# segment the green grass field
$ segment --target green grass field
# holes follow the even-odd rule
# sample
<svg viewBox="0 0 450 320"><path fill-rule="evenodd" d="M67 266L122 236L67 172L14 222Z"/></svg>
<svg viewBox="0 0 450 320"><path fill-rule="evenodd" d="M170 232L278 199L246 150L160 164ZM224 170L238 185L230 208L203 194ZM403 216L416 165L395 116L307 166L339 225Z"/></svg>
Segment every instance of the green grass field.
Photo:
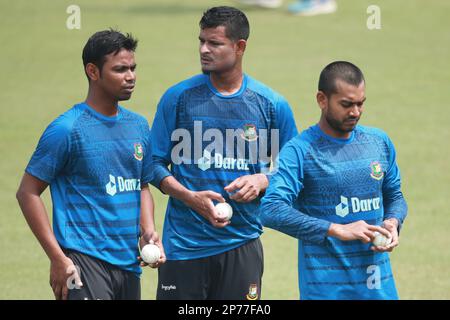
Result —
<svg viewBox="0 0 450 320"><path fill-rule="evenodd" d="M320 117L315 97L318 75L325 65L334 60L350 60L362 68L367 80L367 104L361 124L382 128L390 135L396 146L403 179L403 189L409 205L409 215L401 234L400 245L391 256L398 289L402 299L450 299L450 209L449 125L450 115L450 25L448 18L450 2L445 0L372 0L338 1L338 11L334 14L307 18L290 16L283 10L263 10L237 5L247 13L252 28L244 63L245 71L283 94L292 106L300 130L314 124ZM1 105L0 128L0 299L51 299L53 295L48 284L49 261L28 227L16 202L15 193L24 169L44 129L53 119L86 96L87 82L82 68L81 51L88 37L94 32L111 26L134 34L140 41L137 53L138 73L137 87L132 99L125 106L142 114L151 122L160 96L171 85L199 72L198 43L198 22L205 8L216 5L236 5L233 1L194 0L190 1L168 0L87 1L17 0L0 2L1 77L0 96ZM265 271L263 279L263 299L298 299L296 240L267 229L262 238L265 251ZM75 2L81 7L81 30L67 30L66 25L66 8ZM156 271L149 269L143 273L142 291L144 299L155 299ZM368 30L366 9L371 3L381 7L381 30ZM152 188L156 203L157 226L161 229L167 198ZM51 204L48 190L43 197L51 215Z"/></svg>

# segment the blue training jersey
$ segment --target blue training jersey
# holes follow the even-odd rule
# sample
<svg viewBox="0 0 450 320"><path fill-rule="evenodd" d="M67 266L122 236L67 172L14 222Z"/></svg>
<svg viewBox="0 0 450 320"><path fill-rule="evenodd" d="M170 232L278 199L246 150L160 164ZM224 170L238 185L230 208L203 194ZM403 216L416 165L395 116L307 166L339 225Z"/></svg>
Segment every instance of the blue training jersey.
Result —
<svg viewBox="0 0 450 320"><path fill-rule="evenodd" d="M385 133L378 129L361 126L357 126L349 139L335 139L322 132L319 126L315 125L306 130L287 144L280 153L278 172L273 176L261 206L261 218L263 225L280 231L299 239L298 257L300 294L302 299L398 299L388 253L377 253L370 250L371 244L365 244L360 241L342 241L326 235L331 223L346 224L362 220L372 225L381 225L384 219L398 218L400 227L407 214L407 207L400 188L400 176L393 144Z"/></svg>
<svg viewBox="0 0 450 320"><path fill-rule="evenodd" d="M245 175L269 172L271 157L277 154L277 145L281 146L298 134L292 111L284 98L266 86L245 75L240 90L234 94L226 96L222 95L213 87L208 76L201 74L184 81L170 88L161 98L151 130L152 140L158 141L152 145L154 172L153 185L159 188L163 178L172 175L189 190L196 191L210 190L221 194L234 210L230 225L224 228L216 228L200 215L175 198L169 197L163 231L163 242L168 260L187 260L216 255L240 246L248 241L259 237L262 232L262 226L257 215L257 209L261 200L257 199L248 203L239 203L231 200L223 188L239 177ZM233 139L226 139L227 135L233 135Z"/></svg>
<svg viewBox="0 0 450 320"><path fill-rule="evenodd" d="M121 107L118 108L118 115L114 117L107 117L95 111L85 103L76 105L53 121L44 132L26 169L27 173L50 184L53 207L53 228L57 241L63 248L72 249L87 255L103 260L124 270L140 274L141 270L137 259L140 216L140 195L141 183L148 183L151 179L150 130L146 119Z"/></svg>

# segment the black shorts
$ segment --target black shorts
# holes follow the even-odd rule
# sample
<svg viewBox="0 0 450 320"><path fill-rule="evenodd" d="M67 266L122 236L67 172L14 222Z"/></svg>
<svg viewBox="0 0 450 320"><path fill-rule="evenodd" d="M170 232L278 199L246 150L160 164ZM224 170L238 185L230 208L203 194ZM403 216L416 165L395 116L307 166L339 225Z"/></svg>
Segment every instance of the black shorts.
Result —
<svg viewBox="0 0 450 320"><path fill-rule="evenodd" d="M221 254L203 258L190 260L169 260L158 269L158 278L157 299L160 300L239 300L256 300L261 298L261 282L263 271L263 250L260 238L250 241L239 247Z"/></svg>
<svg viewBox="0 0 450 320"><path fill-rule="evenodd" d="M68 300L141 300L141 294L140 279L138 275L132 272L126 271L119 268L106 262L73 250L63 249L67 257L71 259L79 271L83 285L81 288L76 288L73 281L69 283Z"/></svg>

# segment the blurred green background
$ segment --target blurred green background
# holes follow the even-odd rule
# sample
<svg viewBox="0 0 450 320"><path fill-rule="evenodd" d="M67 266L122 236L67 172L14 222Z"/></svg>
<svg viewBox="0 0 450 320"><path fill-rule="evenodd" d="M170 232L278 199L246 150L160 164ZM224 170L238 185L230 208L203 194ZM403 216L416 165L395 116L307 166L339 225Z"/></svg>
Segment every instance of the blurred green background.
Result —
<svg viewBox="0 0 450 320"><path fill-rule="evenodd" d="M244 62L245 72L283 94L292 105L299 128L304 129L318 121L319 112L315 99L318 76L324 66L334 60L349 60L362 68L367 81L367 103L361 124L383 128L395 143L403 179L403 190L409 205L409 214L401 234L400 245L391 256L396 281L401 299L450 299L449 203L450 169L449 165L450 75L450 2L445 0L370 0L338 1L338 11L334 14L311 17L296 17L286 13L287 0L282 9L270 10L252 8L232 1L194 0L189 1L165 0L87 1L18 0L0 2L0 63L1 69L0 106L0 299L53 299L49 284L49 261L28 227L16 202L15 194L24 169L44 129L53 119L76 103L84 100L87 90L87 82L82 68L81 51L89 36L99 30L112 27L131 33L140 40L136 55L138 66L138 81L134 96L124 106L144 115L151 124L159 97L169 86L199 72L198 43L198 22L205 8L217 5L234 5L244 10L250 20L251 33ZM267 229L262 237L265 253L265 267L262 299L297 299L299 295L297 281L297 240ZM146 269L143 274L142 291L144 299L155 299L157 271ZM75 4L81 8L81 30L70 30L66 28L67 6ZM367 7L374 4L381 8L381 30L368 30L366 22L369 17ZM161 231L167 198L152 188L156 203L157 226ZM50 195L47 190L43 197L51 215Z"/></svg>

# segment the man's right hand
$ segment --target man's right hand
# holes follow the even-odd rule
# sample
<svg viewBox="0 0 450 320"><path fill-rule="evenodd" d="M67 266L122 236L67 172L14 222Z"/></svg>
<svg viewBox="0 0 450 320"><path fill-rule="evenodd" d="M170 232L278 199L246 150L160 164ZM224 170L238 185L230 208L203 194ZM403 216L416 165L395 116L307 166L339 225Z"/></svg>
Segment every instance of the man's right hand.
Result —
<svg viewBox="0 0 450 320"><path fill-rule="evenodd" d="M225 200L221 194L211 191L196 191L198 192L191 191L184 202L191 208L210 222L214 226L218 228L224 227L230 224L230 221L224 219L219 217L216 210L212 200L215 200L219 202L225 202Z"/></svg>
<svg viewBox="0 0 450 320"><path fill-rule="evenodd" d="M367 243L372 242L375 237L374 231L376 231L386 236L387 237L391 237L390 232L384 228L375 225L371 225L362 220L347 224L338 224L332 223L328 231L328 235L339 239L343 241L347 241L358 240L362 241L363 243Z"/></svg>
<svg viewBox="0 0 450 320"><path fill-rule="evenodd" d="M56 299L57 300L67 300L68 294L68 281L69 277L73 277L75 280L75 285L80 287L83 286L81 279L73 262L70 258L65 256L51 261L50 270L50 286L51 286Z"/></svg>

